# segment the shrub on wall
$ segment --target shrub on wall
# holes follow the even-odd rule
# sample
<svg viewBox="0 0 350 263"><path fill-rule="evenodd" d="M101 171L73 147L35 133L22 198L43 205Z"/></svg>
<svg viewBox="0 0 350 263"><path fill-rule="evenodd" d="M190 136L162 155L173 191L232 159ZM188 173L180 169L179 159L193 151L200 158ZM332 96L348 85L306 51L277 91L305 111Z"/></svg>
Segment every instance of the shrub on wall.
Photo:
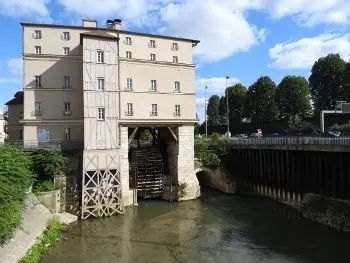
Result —
<svg viewBox="0 0 350 263"><path fill-rule="evenodd" d="M5 143L5 144L0 145L0 245L4 244L5 241L11 237L15 228L19 226L21 219L21 214L23 207L23 201L30 186L32 184L33 178L31 170L31 160L30 155L20 150L17 146Z"/></svg>

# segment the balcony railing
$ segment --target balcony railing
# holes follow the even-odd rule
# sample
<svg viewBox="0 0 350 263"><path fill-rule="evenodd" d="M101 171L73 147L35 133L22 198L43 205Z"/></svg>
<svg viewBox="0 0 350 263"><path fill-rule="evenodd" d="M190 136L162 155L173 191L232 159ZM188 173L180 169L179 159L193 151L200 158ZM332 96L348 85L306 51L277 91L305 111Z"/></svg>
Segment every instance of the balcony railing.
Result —
<svg viewBox="0 0 350 263"><path fill-rule="evenodd" d="M125 114L127 116L133 116L134 114L134 112L132 111L126 111Z"/></svg>
<svg viewBox="0 0 350 263"><path fill-rule="evenodd" d="M64 110L66 111L63 111L63 116L71 116L72 115L72 111L68 110Z"/></svg>
<svg viewBox="0 0 350 263"><path fill-rule="evenodd" d="M84 143L83 141L73 140L49 140L45 141L25 140L11 140L10 143L14 143L18 145L20 147L27 150L32 150L43 149L52 148L66 150L82 150L84 147Z"/></svg>
<svg viewBox="0 0 350 263"><path fill-rule="evenodd" d="M174 115L174 117L181 117L181 113L180 112L176 112L172 115Z"/></svg>
<svg viewBox="0 0 350 263"><path fill-rule="evenodd" d="M158 116L158 112L150 112L150 116Z"/></svg>
<svg viewBox="0 0 350 263"><path fill-rule="evenodd" d="M42 113L44 112L40 111L33 111L32 114L32 116L42 116Z"/></svg>

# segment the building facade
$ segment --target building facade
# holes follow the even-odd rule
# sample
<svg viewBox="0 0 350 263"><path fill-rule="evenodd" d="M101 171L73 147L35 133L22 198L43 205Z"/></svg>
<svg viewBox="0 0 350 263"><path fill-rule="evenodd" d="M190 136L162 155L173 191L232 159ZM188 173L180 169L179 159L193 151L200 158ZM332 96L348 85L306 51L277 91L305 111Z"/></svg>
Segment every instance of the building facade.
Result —
<svg viewBox="0 0 350 263"><path fill-rule="evenodd" d="M2 110L0 110L0 143L3 143L5 140L6 132L5 134L6 129L4 115Z"/></svg>
<svg viewBox="0 0 350 263"><path fill-rule="evenodd" d="M128 182L129 166L128 154L130 138L138 127L165 127L176 140L174 145L168 145L175 157L178 172L175 176L179 178L195 191L183 199L195 198L198 194L198 182L194 176L193 147L193 125L197 122L195 110L195 66L192 59L193 49L199 41L189 39L133 32L121 30L121 20L108 20L106 27L97 27L96 21L83 19L82 26L69 26L23 23L23 45L24 85L23 117L19 122L23 129L23 147L50 142L82 142L84 172L112 170L120 172L124 205L132 204L132 195Z"/></svg>

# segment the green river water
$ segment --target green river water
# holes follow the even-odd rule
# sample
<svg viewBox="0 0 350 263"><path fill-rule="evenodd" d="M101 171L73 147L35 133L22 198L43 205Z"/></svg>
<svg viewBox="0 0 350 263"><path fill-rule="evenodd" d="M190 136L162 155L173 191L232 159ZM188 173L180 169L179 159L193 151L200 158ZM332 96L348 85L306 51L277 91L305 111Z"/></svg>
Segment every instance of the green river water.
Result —
<svg viewBox="0 0 350 263"><path fill-rule="evenodd" d="M294 210L284 207L273 201L251 197L243 197L226 195L210 190L204 190L200 199L194 201L180 202L171 202L151 200L140 201L138 207L128 208L124 216L117 216L108 218L82 221L71 225L58 243L41 262L78 263L88 262L95 263L163 263L182 262L195 263L199 262L208 263L282 263L286 262L305 263L350 263L350 233L341 232L301 218Z"/></svg>

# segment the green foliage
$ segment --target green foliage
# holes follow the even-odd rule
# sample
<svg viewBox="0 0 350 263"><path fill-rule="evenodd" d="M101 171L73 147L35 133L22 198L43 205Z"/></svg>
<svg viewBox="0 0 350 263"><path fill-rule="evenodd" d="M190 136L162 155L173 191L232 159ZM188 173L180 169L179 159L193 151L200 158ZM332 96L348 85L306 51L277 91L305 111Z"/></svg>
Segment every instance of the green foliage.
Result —
<svg viewBox="0 0 350 263"><path fill-rule="evenodd" d="M278 115L278 109L275 101L276 89L276 85L269 77L265 76L259 78L253 85L248 88L247 97L245 110L246 116L255 122L264 121L270 121L275 119Z"/></svg>
<svg viewBox="0 0 350 263"><path fill-rule="evenodd" d="M310 134L314 132L314 126L310 123L303 120L298 115L294 115L296 116L290 118L288 123L289 127L287 132L292 134L296 134L301 133L306 134L304 133Z"/></svg>
<svg viewBox="0 0 350 263"><path fill-rule="evenodd" d="M217 141L221 139L222 135L220 133L214 132L209 136L209 139Z"/></svg>
<svg viewBox="0 0 350 263"><path fill-rule="evenodd" d="M31 165L31 159L29 155L18 148L17 146L5 143L7 144L0 145L0 245L1 245L12 236L13 231L20 224L22 208L23 207L22 203L26 195L26 193L33 181L32 173L30 169Z"/></svg>
<svg viewBox="0 0 350 263"><path fill-rule="evenodd" d="M67 164L67 158L64 157L62 151L55 149L44 149L32 154L32 158L33 162L33 170L36 172L38 181L53 181L54 176L59 173L65 171Z"/></svg>
<svg viewBox="0 0 350 263"><path fill-rule="evenodd" d="M143 130L140 134L140 143L143 144L152 144L153 138L153 137L151 133L148 129Z"/></svg>
<svg viewBox="0 0 350 263"><path fill-rule="evenodd" d="M307 81L304 77L294 76L287 76L283 78L283 79L279 85L278 85L276 97L279 109L280 115L283 118L288 118L298 115L304 118L310 116L311 112L310 97L310 93L309 86Z"/></svg>
<svg viewBox="0 0 350 263"><path fill-rule="evenodd" d="M341 58L339 54L330 54L325 57L320 58L319 60L315 62L312 68L312 73L309 79L310 86L311 90L311 95L314 102L314 105L317 110L330 110L334 109L336 105L336 101L346 99L346 86L344 82L344 75L346 68L346 62Z"/></svg>
<svg viewBox="0 0 350 263"><path fill-rule="evenodd" d="M201 157L201 161L204 166L211 167L217 167L221 165L221 161L217 154L212 152L207 152Z"/></svg>
<svg viewBox="0 0 350 263"><path fill-rule="evenodd" d="M178 197L181 198L185 197L187 193L186 189L187 187L187 183L181 183L180 185L179 183L178 193Z"/></svg>
<svg viewBox="0 0 350 263"><path fill-rule="evenodd" d="M58 240L62 231L66 230L66 226L58 221L54 219L49 222L48 226L41 239L39 243L33 246L29 251L25 257L20 260L20 263L35 263L39 262L40 258L47 253L51 246L55 244Z"/></svg>
<svg viewBox="0 0 350 263"><path fill-rule="evenodd" d="M208 102L207 109L208 125L217 126L215 125L220 125L221 121L221 117L219 113L220 97L216 95L214 95L210 97Z"/></svg>
<svg viewBox="0 0 350 263"><path fill-rule="evenodd" d="M329 130L334 131L342 132L345 133L349 133L350 131L350 124L346 124L342 125L334 124L336 125L331 126Z"/></svg>
<svg viewBox="0 0 350 263"><path fill-rule="evenodd" d="M35 193L46 192L56 190L60 189L59 188L59 186L55 185L52 180L48 180L44 181L39 181L34 185L33 192Z"/></svg>
<svg viewBox="0 0 350 263"><path fill-rule="evenodd" d="M227 137L224 137L219 140L218 139L218 144L216 152L219 157L223 157L225 155L229 153L230 148L229 141Z"/></svg>
<svg viewBox="0 0 350 263"><path fill-rule="evenodd" d="M201 159L201 155L202 157L206 152L208 148L208 144L206 140L201 138L195 138L194 144L194 148L195 158Z"/></svg>

